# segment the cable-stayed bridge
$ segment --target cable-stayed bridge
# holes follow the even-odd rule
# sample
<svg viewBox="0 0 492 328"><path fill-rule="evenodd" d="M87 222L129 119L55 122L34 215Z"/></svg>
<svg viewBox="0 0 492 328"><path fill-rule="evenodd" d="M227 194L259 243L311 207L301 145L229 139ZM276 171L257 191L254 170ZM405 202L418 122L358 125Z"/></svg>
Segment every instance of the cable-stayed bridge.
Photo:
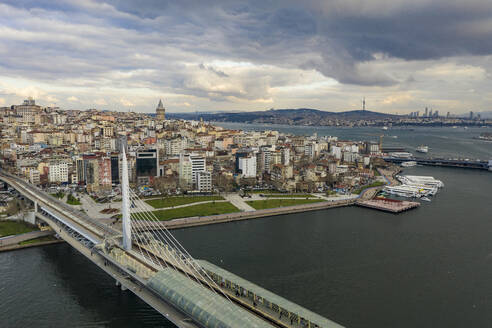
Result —
<svg viewBox="0 0 492 328"><path fill-rule="evenodd" d="M115 279L117 285L123 289L131 291L179 327L342 327L323 317L204 260L195 260L171 233L161 225L148 204L143 201L129 188L126 157L123 153L122 196L122 220L121 229L101 222L51 196L20 178L0 170L0 179L18 191L20 195L33 204L33 213L37 219L46 223L62 238ZM148 232L148 226L156 225L160 228Z"/></svg>

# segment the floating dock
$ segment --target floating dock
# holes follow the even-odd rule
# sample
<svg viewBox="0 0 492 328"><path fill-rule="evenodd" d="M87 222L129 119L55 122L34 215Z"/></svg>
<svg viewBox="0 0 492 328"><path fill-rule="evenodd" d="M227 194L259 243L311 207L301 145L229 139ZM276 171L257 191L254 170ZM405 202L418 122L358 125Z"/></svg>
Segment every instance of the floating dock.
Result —
<svg viewBox="0 0 492 328"><path fill-rule="evenodd" d="M398 213L419 207L421 203L417 202L395 200L387 198L376 198L372 199L359 201L355 203L359 206L371 208L387 212Z"/></svg>

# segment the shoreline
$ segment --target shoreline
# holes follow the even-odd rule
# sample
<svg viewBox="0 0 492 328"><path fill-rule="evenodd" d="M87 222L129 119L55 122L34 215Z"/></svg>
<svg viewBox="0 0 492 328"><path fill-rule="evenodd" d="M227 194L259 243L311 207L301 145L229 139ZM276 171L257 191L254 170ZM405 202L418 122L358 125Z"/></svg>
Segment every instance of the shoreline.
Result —
<svg viewBox="0 0 492 328"><path fill-rule="evenodd" d="M352 199L337 201L328 201L309 204L297 205L260 210L245 212L241 212L201 217L193 217L176 219L168 221L154 221L146 226L142 227L139 231L150 231L163 228L164 227L169 230L216 224L255 219L302 212L321 210L354 205L357 198Z"/></svg>
<svg viewBox="0 0 492 328"><path fill-rule="evenodd" d="M22 249L34 247L38 247L50 245L52 244L65 243L65 241L63 240L54 240L50 241L47 241L36 243L21 245L18 244L5 246L0 248L0 253L4 252L20 250Z"/></svg>

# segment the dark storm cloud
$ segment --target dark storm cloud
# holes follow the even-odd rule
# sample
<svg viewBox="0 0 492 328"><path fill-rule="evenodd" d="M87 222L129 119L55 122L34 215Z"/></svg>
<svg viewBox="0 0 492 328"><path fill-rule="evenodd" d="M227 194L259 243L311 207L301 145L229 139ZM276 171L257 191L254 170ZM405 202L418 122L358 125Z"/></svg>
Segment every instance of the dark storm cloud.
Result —
<svg viewBox="0 0 492 328"><path fill-rule="evenodd" d="M476 73L473 78L488 78L492 63L480 57L492 55L492 1L420 0L382 0L360 1L351 0L303 1L294 0L274 1L213 0L209 1L115 0L102 1L54 0L4 0L0 5L0 74L12 77L23 77L45 82L58 81L68 85L95 87L145 88L220 101L270 101L272 90L287 87L293 80L305 85L312 82L299 76L299 71L311 74L314 70L347 86L395 88L418 84L422 76L414 72L427 68L428 62L458 58L455 62ZM404 62L407 66L393 63Z"/></svg>
<svg viewBox="0 0 492 328"><path fill-rule="evenodd" d="M373 60L375 54L381 53L387 56L407 60L423 60L465 55L487 55L492 53L492 1L438 1L432 0L411 2L407 1L303 1L209 1L205 2L189 1L174 2L151 0L135 2L118 0L110 2L120 10L146 18L156 18L160 16L178 17L182 21L201 29L218 29L227 47L217 49L216 54L227 55L220 50L246 60L269 63L284 59L284 65L315 68L327 76L333 77L343 83L367 85L390 85L398 82L388 76L374 72L360 71L356 64ZM213 49L206 50L214 53Z"/></svg>

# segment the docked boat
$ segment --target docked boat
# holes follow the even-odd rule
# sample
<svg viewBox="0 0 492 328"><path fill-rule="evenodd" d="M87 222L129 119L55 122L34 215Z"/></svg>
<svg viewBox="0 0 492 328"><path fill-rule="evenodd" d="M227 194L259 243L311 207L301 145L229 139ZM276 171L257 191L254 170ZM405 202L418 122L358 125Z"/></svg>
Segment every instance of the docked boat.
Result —
<svg viewBox="0 0 492 328"><path fill-rule="evenodd" d="M444 185L441 181L428 176L399 175L395 177L403 184L398 186L388 186L384 187L383 191L387 193L403 197L409 197L420 198L426 201L425 197L430 201L429 197L434 196Z"/></svg>
<svg viewBox="0 0 492 328"><path fill-rule="evenodd" d="M426 197L423 197L419 199L421 199L421 200L429 202L432 200Z"/></svg>
<svg viewBox="0 0 492 328"><path fill-rule="evenodd" d="M403 167L413 167L417 165L417 162L415 161L405 161L407 162L402 162L401 165Z"/></svg>
<svg viewBox="0 0 492 328"><path fill-rule="evenodd" d="M428 153L429 148L427 147L429 146L420 145L422 146L417 147L416 151L422 153Z"/></svg>

